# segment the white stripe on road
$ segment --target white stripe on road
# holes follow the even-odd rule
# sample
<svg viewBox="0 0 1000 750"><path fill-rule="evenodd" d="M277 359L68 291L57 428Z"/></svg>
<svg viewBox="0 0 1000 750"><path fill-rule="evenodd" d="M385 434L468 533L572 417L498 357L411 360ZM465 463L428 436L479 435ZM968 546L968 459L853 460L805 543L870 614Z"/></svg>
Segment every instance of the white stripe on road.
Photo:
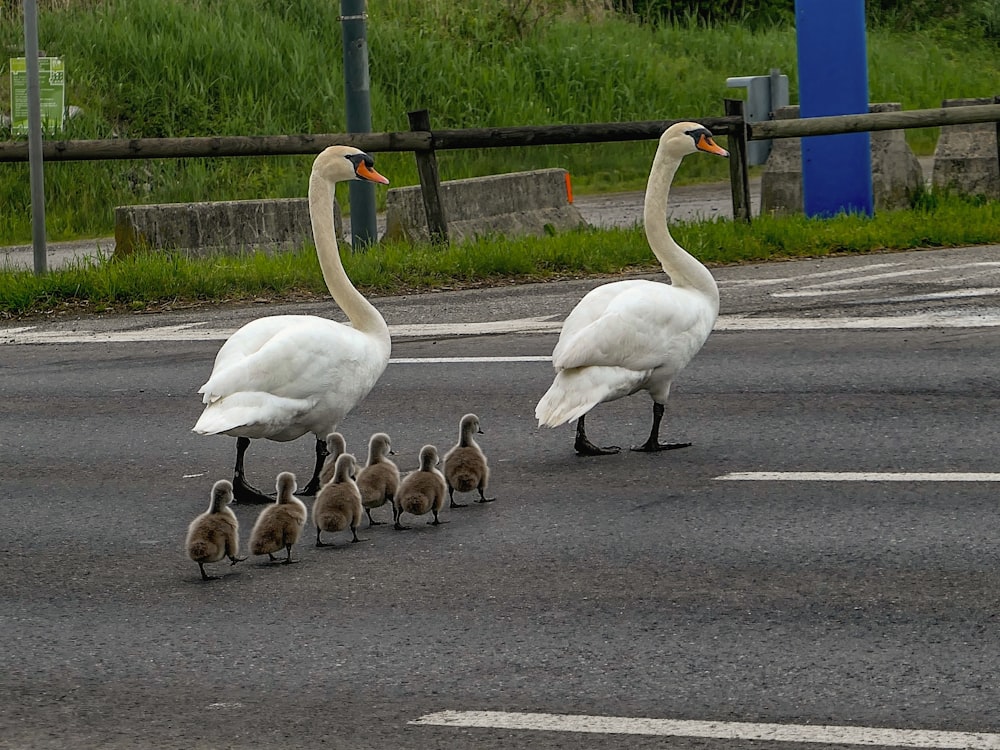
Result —
<svg viewBox="0 0 1000 750"><path fill-rule="evenodd" d="M902 316L878 317L839 317L805 318L720 316L715 326L715 331L754 331L856 329L876 330L995 327L1000 326L1000 312L985 309L981 314L931 312ZM128 330L51 330L28 326L0 329L0 345L47 344L77 344L188 341L223 341L233 334L235 329L207 328L205 321L185 324ZM488 322L390 326L390 335L399 338L429 338L494 334L555 333L561 329L562 322L545 318L527 318L514 320Z"/></svg>
<svg viewBox="0 0 1000 750"><path fill-rule="evenodd" d="M836 481L847 482L1000 482L1000 473L954 472L849 472L763 471L761 472L734 472L715 477L716 480L729 481L809 481L832 482Z"/></svg>
<svg viewBox="0 0 1000 750"><path fill-rule="evenodd" d="M415 357L393 358L389 360L390 364L439 364L462 363L502 363L525 362L551 362L551 357L547 355L527 356L501 356L493 357L489 356L475 357Z"/></svg>
<svg viewBox="0 0 1000 750"><path fill-rule="evenodd" d="M678 720L600 716L488 711L444 711L423 716L409 723L414 725L493 729L666 736L748 741L786 742L941 749L1000 750L1000 734L990 733L895 729L873 727Z"/></svg>

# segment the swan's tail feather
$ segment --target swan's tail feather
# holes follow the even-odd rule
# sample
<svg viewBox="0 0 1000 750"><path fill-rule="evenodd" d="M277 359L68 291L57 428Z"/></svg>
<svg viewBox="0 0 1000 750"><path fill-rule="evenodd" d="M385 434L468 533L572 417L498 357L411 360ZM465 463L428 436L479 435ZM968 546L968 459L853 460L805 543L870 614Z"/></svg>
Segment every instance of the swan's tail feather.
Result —
<svg viewBox="0 0 1000 750"><path fill-rule="evenodd" d="M595 407L602 399L590 389L573 387L580 379L569 376L565 370L559 373L550 387L536 405L535 414L539 426L556 427L579 418Z"/></svg>
<svg viewBox="0 0 1000 750"><path fill-rule="evenodd" d="M244 429L241 433L247 437L258 437L273 436L272 428L276 425L282 425L308 411L310 403L302 400L282 398L267 393L241 392L213 401L204 410L193 428L194 432L205 435L223 434L235 429Z"/></svg>
<svg viewBox="0 0 1000 750"><path fill-rule="evenodd" d="M598 404L620 398L634 392L648 376L648 372L638 372L616 367L586 367L563 370L558 373L550 387L537 404L535 414L539 426L556 427L584 416Z"/></svg>

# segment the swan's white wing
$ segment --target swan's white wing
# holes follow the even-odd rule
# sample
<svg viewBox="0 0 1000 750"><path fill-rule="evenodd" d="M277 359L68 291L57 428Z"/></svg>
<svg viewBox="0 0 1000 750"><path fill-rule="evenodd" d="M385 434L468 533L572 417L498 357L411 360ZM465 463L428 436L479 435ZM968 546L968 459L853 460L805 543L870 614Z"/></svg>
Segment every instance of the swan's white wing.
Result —
<svg viewBox="0 0 1000 750"><path fill-rule="evenodd" d="M567 319L562 333L553 353L553 365L558 370L592 366L617 367L635 371L645 371L659 368L680 371L703 344L715 322L715 312L700 294L669 285L653 282L633 281L606 285L585 296Z"/></svg>
<svg viewBox="0 0 1000 750"><path fill-rule="evenodd" d="M207 407L193 429L202 434L224 433L284 440L292 439L308 432L329 430L368 393L385 368L386 358L374 347L370 338L348 326L315 316L275 316L254 321L235 333L219 352L212 375L201 389Z"/></svg>

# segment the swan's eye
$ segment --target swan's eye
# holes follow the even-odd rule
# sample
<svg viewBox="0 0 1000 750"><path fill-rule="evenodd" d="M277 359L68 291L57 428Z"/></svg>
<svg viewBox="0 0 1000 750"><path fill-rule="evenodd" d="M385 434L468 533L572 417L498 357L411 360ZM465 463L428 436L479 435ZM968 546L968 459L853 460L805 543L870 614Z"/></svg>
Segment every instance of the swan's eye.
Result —
<svg viewBox="0 0 1000 750"><path fill-rule="evenodd" d="M692 138L696 145L700 142L701 137L706 136L711 138L711 134L707 129L703 128L688 130L684 132Z"/></svg>

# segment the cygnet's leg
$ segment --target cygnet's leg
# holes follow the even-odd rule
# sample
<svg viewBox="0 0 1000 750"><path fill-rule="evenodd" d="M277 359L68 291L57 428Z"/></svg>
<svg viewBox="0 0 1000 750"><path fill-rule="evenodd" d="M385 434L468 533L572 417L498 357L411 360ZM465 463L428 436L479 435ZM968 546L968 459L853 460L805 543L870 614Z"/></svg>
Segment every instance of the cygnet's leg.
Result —
<svg viewBox="0 0 1000 750"><path fill-rule="evenodd" d="M322 542L320 537L321 535L321 530L317 525L316 532L316 540L315 547L321 547L330 546L326 543Z"/></svg>
<svg viewBox="0 0 1000 750"><path fill-rule="evenodd" d="M454 490L453 486L448 482L448 487L450 503L450 508L456 508L465 507L468 505L465 503L458 503L453 499Z"/></svg>
<svg viewBox="0 0 1000 750"><path fill-rule="evenodd" d="M357 536L357 526L351 526L352 536L352 543L355 543L363 541L367 541L366 539L362 539Z"/></svg>
<svg viewBox="0 0 1000 750"><path fill-rule="evenodd" d="M585 428L585 414L577 419L576 437L574 447L578 455L588 456L601 455L610 455L619 453L621 449L620 446L613 446L599 447L595 445L587 438Z"/></svg>
<svg viewBox="0 0 1000 750"><path fill-rule="evenodd" d="M313 496L320 490L320 474L326 458L330 454L327 449L325 440L316 439L316 461L313 476L304 488L296 493L298 495L309 496Z"/></svg>
<svg viewBox="0 0 1000 750"><path fill-rule="evenodd" d="M262 492L248 483L245 476L244 465L244 455L250 444L250 439L245 437L237 437L237 452L233 482L233 494L235 503L257 504L273 502L273 497Z"/></svg>
<svg viewBox="0 0 1000 750"><path fill-rule="evenodd" d="M368 517L370 526L379 525L384 525L384 522L375 521L372 516L370 508L366 508L366 513Z"/></svg>
<svg viewBox="0 0 1000 750"><path fill-rule="evenodd" d="M484 490L482 484L477 488L480 498L477 502L480 503L485 503L492 502L497 498L486 498L484 494Z"/></svg>
<svg viewBox="0 0 1000 750"><path fill-rule="evenodd" d="M432 521L426 522L430 525L440 525L448 522L439 519L438 512L436 509L432 509L432 511L434 518Z"/></svg>
<svg viewBox="0 0 1000 750"><path fill-rule="evenodd" d="M281 564L291 564L298 561L292 560L292 544L287 544L286 547L287 551L287 555L286 559Z"/></svg>
<svg viewBox="0 0 1000 750"><path fill-rule="evenodd" d="M400 522L400 520L403 511L401 507L397 506L394 502L393 510L394 520L394 526L393 526L395 530L409 530L410 527L403 526Z"/></svg>
<svg viewBox="0 0 1000 750"><path fill-rule="evenodd" d="M219 576L211 576L206 573L203 563L199 562L198 564L201 572L202 580L206 581L209 580L215 580L219 579Z"/></svg>
<svg viewBox="0 0 1000 750"><path fill-rule="evenodd" d="M658 438L660 426L664 412L664 405L654 401L653 408L653 418L651 432L646 442L639 446L633 446L630 450L642 452L654 452L689 447L692 443L660 443Z"/></svg>

